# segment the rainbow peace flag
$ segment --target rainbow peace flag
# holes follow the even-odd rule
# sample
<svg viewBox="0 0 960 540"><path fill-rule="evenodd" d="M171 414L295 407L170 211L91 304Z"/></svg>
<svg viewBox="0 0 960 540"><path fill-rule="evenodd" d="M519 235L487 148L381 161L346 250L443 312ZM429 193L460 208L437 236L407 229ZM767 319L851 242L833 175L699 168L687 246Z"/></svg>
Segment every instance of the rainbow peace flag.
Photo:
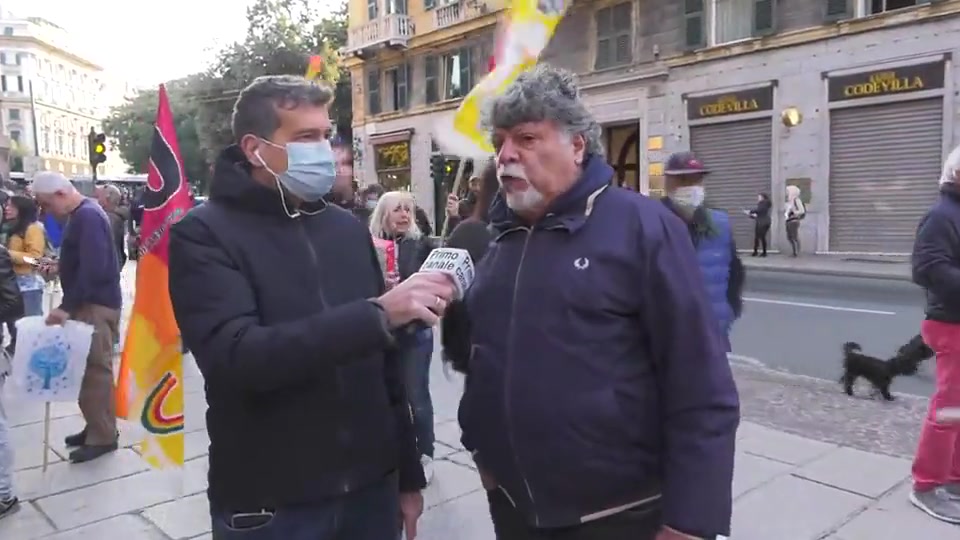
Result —
<svg viewBox="0 0 960 540"><path fill-rule="evenodd" d="M435 139L445 153L464 157L487 158L494 150L481 122L481 113L486 103L492 98L502 94L509 85L523 72L533 67L554 34L572 0L514 0L510 7L499 37L492 71L481 80L464 99L452 119L437 123Z"/></svg>
<svg viewBox="0 0 960 540"><path fill-rule="evenodd" d="M141 424L147 435L141 445L141 455L154 468L182 467L184 462L184 402L182 346L168 291L168 251L170 227L182 218L193 205L175 132L173 118L165 88L160 85L157 115L151 148L147 184L142 200L144 207L134 303L121 360L116 397L117 417Z"/></svg>

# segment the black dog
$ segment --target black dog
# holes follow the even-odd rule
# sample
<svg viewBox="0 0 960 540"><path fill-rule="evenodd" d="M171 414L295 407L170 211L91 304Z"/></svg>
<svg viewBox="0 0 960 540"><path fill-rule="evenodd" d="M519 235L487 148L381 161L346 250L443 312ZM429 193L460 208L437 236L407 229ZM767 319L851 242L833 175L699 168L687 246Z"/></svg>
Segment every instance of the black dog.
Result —
<svg viewBox="0 0 960 540"><path fill-rule="evenodd" d="M934 356L935 352L923 342L922 336L918 334L907 343L899 348L897 354L896 358L904 375L912 375L916 374L922 362Z"/></svg>
<svg viewBox="0 0 960 540"><path fill-rule="evenodd" d="M863 354L860 345L854 342L848 342L843 345L844 359L844 373L840 380L843 384L845 391L848 395L853 396L853 383L860 377L867 379L873 386L886 400L891 401L895 399L890 392L890 386L895 376L902 375L903 366L896 356L888 361Z"/></svg>

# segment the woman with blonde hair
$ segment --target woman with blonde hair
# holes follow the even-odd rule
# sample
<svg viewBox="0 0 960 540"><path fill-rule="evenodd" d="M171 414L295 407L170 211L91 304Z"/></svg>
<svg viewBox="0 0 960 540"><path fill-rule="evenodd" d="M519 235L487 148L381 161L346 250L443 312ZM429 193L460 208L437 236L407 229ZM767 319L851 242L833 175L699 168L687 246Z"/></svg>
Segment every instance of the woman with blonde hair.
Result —
<svg viewBox="0 0 960 540"><path fill-rule="evenodd" d="M392 242L395 254L395 268L389 269L386 278L389 288L417 272L433 247L429 238L421 232L416 219L417 207L413 196L410 192L394 191L382 194L371 214L369 228L374 239ZM434 415L432 401L429 390L429 377L433 348L433 333L430 327L413 326L407 335L402 335L401 346L404 352L403 367L408 400L413 413L414 426L417 438L417 444L427 481L431 481L433 470L434 440Z"/></svg>

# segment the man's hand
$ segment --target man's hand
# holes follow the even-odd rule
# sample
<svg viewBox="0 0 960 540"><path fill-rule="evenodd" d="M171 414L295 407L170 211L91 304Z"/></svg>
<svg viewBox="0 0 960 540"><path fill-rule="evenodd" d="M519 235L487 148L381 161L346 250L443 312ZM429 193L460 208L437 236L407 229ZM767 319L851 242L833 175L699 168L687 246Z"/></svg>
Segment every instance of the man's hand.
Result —
<svg viewBox="0 0 960 540"><path fill-rule="evenodd" d="M401 493L399 497L401 516L403 528L406 534L406 540L415 540L417 533L417 523L420 516L422 515L424 507L424 500L421 492L413 492L411 493Z"/></svg>
<svg viewBox="0 0 960 540"><path fill-rule="evenodd" d="M59 267L57 261L50 259L41 259L38 263L38 269L42 276L46 279L50 279L58 274Z"/></svg>
<svg viewBox="0 0 960 540"><path fill-rule="evenodd" d="M459 201L458 197L454 194L450 194L447 198L446 208L446 212L449 217L459 217Z"/></svg>
<svg viewBox="0 0 960 540"><path fill-rule="evenodd" d="M429 326L436 325L440 317L455 295L456 289L450 277L444 274L433 272L421 272L413 275L397 285L376 300L386 313L391 328L397 328L414 321L420 321Z"/></svg>
<svg viewBox="0 0 960 540"><path fill-rule="evenodd" d="M703 539L685 534L678 531L667 526L663 526L655 538L655 540L703 540Z"/></svg>
<svg viewBox="0 0 960 540"><path fill-rule="evenodd" d="M62 325L69 320L70 316L67 312L59 308L54 308L48 315L45 322L48 326L53 325Z"/></svg>

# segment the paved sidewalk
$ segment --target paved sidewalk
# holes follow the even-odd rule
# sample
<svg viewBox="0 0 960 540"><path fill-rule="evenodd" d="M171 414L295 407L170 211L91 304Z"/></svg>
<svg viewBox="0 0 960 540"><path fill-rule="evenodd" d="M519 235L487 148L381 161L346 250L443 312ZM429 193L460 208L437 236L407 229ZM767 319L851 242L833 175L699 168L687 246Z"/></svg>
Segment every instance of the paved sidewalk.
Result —
<svg viewBox="0 0 960 540"><path fill-rule="evenodd" d="M201 382L191 362L187 367L187 464L181 476L148 470L131 445L135 438L129 429L124 430L123 449L111 456L79 466L64 462L63 437L81 427L82 421L74 404L55 404L52 437L55 454L47 475L41 474L42 406L9 403L17 460L16 484L25 503L18 513L0 521L0 537L4 540L157 540L210 538L208 510L205 494L208 440L202 415L205 408ZM960 527L938 523L911 507L907 501L909 461L813 440L745 421L739 432L735 493L734 540L894 540L960 537ZM420 540L493 540L484 494L468 454L459 445L459 429L454 419L461 384L447 379L436 364L433 375L433 393L437 408L437 447L436 478L426 493L428 510L422 520Z"/></svg>
<svg viewBox="0 0 960 540"><path fill-rule="evenodd" d="M796 258L781 254L770 254L767 258L751 257L749 253L742 253L741 257L748 268L774 272L782 272L821 275L857 277L906 281L911 281L911 272L908 257L896 256L820 255L802 255Z"/></svg>

